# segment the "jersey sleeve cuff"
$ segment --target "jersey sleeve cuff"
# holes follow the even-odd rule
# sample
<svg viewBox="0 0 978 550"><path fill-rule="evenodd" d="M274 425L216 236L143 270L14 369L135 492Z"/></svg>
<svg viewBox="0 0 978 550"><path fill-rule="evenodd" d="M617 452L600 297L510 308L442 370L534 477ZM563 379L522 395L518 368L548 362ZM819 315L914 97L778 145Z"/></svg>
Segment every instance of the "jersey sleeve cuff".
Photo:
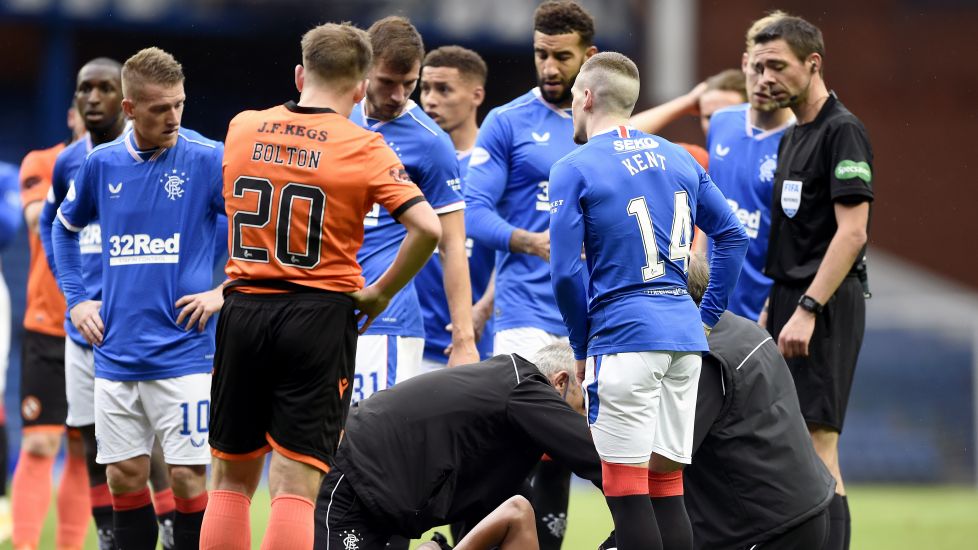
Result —
<svg viewBox="0 0 978 550"><path fill-rule="evenodd" d="M61 222L64 227L70 231L77 233L83 230L83 227L76 226L70 223L59 208L57 215L57 219Z"/></svg>
<svg viewBox="0 0 978 550"><path fill-rule="evenodd" d="M464 210L466 206L464 200L460 200L443 206L434 207L434 212L438 215L442 215L458 211Z"/></svg>
<svg viewBox="0 0 978 550"><path fill-rule="evenodd" d="M423 196L419 195L406 201L392 212L390 213L391 217L396 220L402 215L410 208L415 205L422 202L426 202L426 200Z"/></svg>

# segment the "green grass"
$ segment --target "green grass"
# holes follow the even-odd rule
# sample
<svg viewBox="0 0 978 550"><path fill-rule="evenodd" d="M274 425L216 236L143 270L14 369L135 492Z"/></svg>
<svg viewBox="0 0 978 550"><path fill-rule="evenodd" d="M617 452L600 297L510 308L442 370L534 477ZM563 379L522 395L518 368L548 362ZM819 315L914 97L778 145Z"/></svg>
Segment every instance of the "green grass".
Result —
<svg viewBox="0 0 978 550"><path fill-rule="evenodd" d="M978 539L978 490L968 487L922 486L855 486L849 488L851 509L854 522L851 548L862 550L894 550L927 548L956 549L974 548ZM564 546L564 550L593 550L607 535L611 527L611 519L601 495L590 487L575 487L570 504L568 533ZM267 491L261 490L255 497L252 508L253 547L258 549L268 511L269 501ZM55 527L53 511L47 519L41 541L40 549L54 548ZM86 549L97 550L93 529L90 529ZM0 550L10 549L12 545L8 542L0 545Z"/></svg>

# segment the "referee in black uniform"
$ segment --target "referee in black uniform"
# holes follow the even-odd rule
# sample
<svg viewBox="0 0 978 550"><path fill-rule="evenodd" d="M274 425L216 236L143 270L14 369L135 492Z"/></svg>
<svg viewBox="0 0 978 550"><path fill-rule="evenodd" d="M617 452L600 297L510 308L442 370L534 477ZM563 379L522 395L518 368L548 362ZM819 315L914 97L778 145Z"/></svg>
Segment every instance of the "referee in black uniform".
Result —
<svg viewBox="0 0 978 550"><path fill-rule="evenodd" d="M791 375L771 336L754 322L729 312L724 313L708 337L710 353L704 357L698 388L692 464L684 470L685 502L692 526L694 547L698 550L729 550L753 548L760 550L822 550L829 532L828 508L834 496L835 481L815 452L808 435ZM701 253L690 257L688 283L690 296L698 303L708 283L708 265Z"/></svg>
<svg viewBox="0 0 978 550"><path fill-rule="evenodd" d="M316 504L315 548L334 550L382 550L392 537L416 538L432 527L461 521L473 525L506 500L520 492L528 475L544 454L601 488L601 465L586 422L581 387L576 383L572 353L566 344L553 344L537 353L537 366L516 355L501 355L480 363L437 371L412 378L359 403L351 409L333 467L324 480Z"/></svg>
<svg viewBox="0 0 978 550"><path fill-rule="evenodd" d="M789 16L779 19L752 35L754 58L752 66L775 104L792 109L798 123L786 132L780 144L774 187L766 274L773 279L768 310L761 316L789 365L816 452L836 479L836 496L830 506L831 528L828 548L849 548L849 512L838 462L838 443L865 324L865 300L859 276L867 237L870 207L873 197L871 148L864 126L827 88L823 78L824 47L821 30L803 19Z"/></svg>

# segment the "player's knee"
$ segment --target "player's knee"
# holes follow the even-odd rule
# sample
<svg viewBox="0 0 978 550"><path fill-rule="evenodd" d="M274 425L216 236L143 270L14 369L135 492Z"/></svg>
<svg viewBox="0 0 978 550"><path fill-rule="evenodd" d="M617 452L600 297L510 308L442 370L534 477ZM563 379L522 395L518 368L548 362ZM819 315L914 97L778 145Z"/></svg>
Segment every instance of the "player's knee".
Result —
<svg viewBox="0 0 978 550"><path fill-rule="evenodd" d="M22 448L24 452L31 455L43 457L51 457L56 455L60 445L60 434L52 433L25 433L22 442Z"/></svg>
<svg viewBox="0 0 978 550"><path fill-rule="evenodd" d="M174 495L183 498L191 498L198 495L206 489L206 467L193 465L170 465L170 472L172 488Z"/></svg>
<svg viewBox="0 0 978 550"><path fill-rule="evenodd" d="M532 506L526 498L520 495L516 495L505 502L502 507L507 522L524 525L534 524L535 520L534 511Z"/></svg>
<svg viewBox="0 0 978 550"><path fill-rule="evenodd" d="M139 491L146 487L148 479L148 457L142 456L107 465L106 468L106 476L110 491L114 494L123 494Z"/></svg>

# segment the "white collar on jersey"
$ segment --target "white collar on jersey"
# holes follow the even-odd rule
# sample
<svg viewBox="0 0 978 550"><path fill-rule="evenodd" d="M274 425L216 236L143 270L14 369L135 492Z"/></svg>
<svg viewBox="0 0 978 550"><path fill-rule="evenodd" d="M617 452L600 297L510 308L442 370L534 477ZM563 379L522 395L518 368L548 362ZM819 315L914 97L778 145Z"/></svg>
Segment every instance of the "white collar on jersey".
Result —
<svg viewBox="0 0 978 550"><path fill-rule="evenodd" d="M744 110L745 118L745 133L747 137L760 141L770 136L783 130L796 123L796 118L792 115L789 121L779 127L768 130L764 130L751 124L751 112L753 107L748 104L748 108ZM754 133L755 129L760 131L758 133Z"/></svg>
<svg viewBox="0 0 978 550"><path fill-rule="evenodd" d="M140 151L136 146L133 129L131 129L124 134L123 140L129 153L137 163L141 163L145 161L155 161L168 149L165 147L158 147L155 151L148 159L143 159L140 153L146 153L150 150Z"/></svg>
<svg viewBox="0 0 978 550"><path fill-rule="evenodd" d="M374 124L369 124L369 118L366 113L367 105L367 99L366 96L360 101L361 125L375 131L382 126L392 121L408 115L410 112L418 106L414 101L409 99L399 114L391 120L379 121Z"/></svg>
<svg viewBox="0 0 978 550"><path fill-rule="evenodd" d="M539 87L535 87L531 91L539 101L549 109L563 118L572 118L571 109L569 108L560 108L550 103L543 98Z"/></svg>

